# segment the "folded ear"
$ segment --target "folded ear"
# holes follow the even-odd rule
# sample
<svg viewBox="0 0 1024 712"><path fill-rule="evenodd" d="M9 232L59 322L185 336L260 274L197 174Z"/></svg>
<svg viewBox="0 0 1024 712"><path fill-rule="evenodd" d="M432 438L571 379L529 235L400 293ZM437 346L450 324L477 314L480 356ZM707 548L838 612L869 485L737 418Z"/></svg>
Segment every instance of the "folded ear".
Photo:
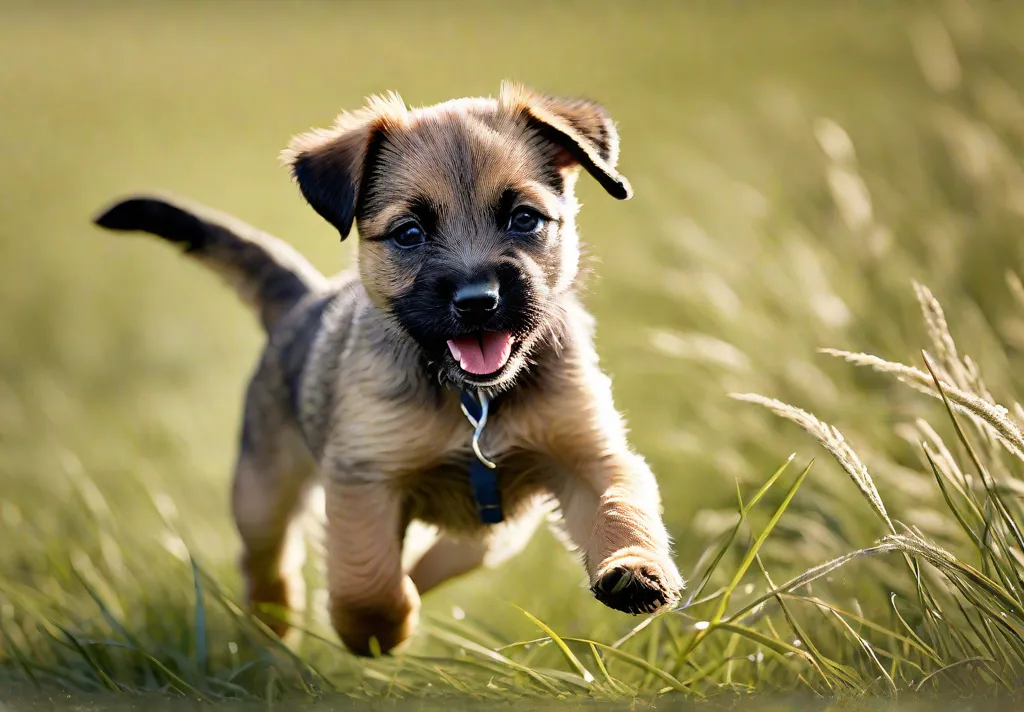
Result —
<svg viewBox="0 0 1024 712"><path fill-rule="evenodd" d="M614 124L602 106L590 100L547 96L533 91L515 82L506 81L501 84L500 102L506 110L522 115L541 135L562 149L560 157L563 166L578 165L585 169L615 198L622 200L632 197L632 189L627 179L616 171L619 149L619 138Z"/></svg>
<svg viewBox="0 0 1024 712"><path fill-rule="evenodd" d="M288 165L304 197L314 210L337 229L343 241L350 233L372 164L389 130L394 130L405 122L406 106L397 94L390 93L382 97L369 97L366 108L341 114L330 129L315 129L296 136L281 154L283 162Z"/></svg>

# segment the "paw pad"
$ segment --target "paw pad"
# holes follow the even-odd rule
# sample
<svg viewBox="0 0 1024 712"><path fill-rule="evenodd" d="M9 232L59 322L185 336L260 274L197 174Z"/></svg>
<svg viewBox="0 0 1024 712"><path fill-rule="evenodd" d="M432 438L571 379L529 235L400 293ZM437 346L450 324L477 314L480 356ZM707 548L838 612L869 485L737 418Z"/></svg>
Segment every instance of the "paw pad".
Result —
<svg viewBox="0 0 1024 712"><path fill-rule="evenodd" d="M595 597L602 603L610 608L634 615L654 613L675 603L678 599L678 592L669 587L653 568L644 566L634 567L620 566L611 569L601 576L591 589Z"/></svg>

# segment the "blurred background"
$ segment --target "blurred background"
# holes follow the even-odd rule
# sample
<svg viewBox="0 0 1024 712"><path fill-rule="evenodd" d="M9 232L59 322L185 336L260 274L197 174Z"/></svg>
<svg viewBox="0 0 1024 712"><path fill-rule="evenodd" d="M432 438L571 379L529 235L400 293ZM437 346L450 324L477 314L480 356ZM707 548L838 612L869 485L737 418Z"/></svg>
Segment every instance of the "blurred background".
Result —
<svg viewBox="0 0 1024 712"><path fill-rule="evenodd" d="M893 515L929 527L925 502L934 495L900 426L935 407L925 398L817 353L819 347L845 348L918 364L925 341L912 280L925 282L943 303L954 333L996 390L1020 387L1024 328L1017 270L1023 265L1024 3L955 0L927 2L425 2L34 2L7 0L0 8L0 323L0 580L5 591L37 590L68 609L83 595L67 572L71 564L97 587L116 581L125 619L141 623L160 614L153 601L187 601L192 587L182 540L234 596L240 592L228 496L244 387L263 341L257 322L215 278L154 238L109 234L91 226L92 215L122 194L149 189L171 190L230 212L293 243L327 274L353 263L358 241L345 242L305 204L276 157L292 135L361 105L366 95L395 89L412 105L497 92L501 78L514 78L547 92L594 97L606 106L621 132L621 170L635 186L635 199L620 204L582 178L580 229L596 269L585 299L599 321L598 347L636 446L659 476L681 569L687 577L735 507L737 482L745 492L761 483L793 452L801 463L821 454L802 432L727 394L752 391L791 402L840 427L873 472ZM512 603L569 633L616 636L635 622L592 603L574 560L542 531L527 551L500 571L474 574L428 597L428 613L472 620L504 641L534 634ZM796 570L875 540L881 532L840 468L821 459L764 555ZM0 623L21 613L5 602Z"/></svg>

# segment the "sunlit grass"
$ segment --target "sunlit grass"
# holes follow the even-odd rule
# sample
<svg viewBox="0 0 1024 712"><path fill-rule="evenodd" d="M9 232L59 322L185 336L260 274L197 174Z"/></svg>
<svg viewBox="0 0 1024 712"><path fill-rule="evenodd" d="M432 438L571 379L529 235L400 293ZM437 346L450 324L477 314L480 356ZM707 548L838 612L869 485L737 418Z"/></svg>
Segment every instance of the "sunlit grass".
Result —
<svg viewBox="0 0 1024 712"><path fill-rule="evenodd" d="M563 634L524 610L539 636L525 641L501 642L470 621L432 616L423 628L438 650L364 662L348 658L326 629L307 629L297 650L285 645L241 612L236 603L195 560L169 517L164 522L169 559L161 567L192 584L188 600L153 600L139 589L140 564L115 555L119 572L80 556L55 564L52 581L87 593L92 605L6 583L3 636L10 663L30 682L131 694L171 692L199 700L257 696L271 699L291 691L314 697L335 693L370 699L465 695L479 700L582 695L598 699L678 694L701 698L726 692L807 691L822 697L906 692L1015 693L1024 670L1023 487L1012 473L1024 463L1020 431L1006 409L993 400L949 334L941 307L926 288L917 289L937 357L922 351L927 372L862 354L844 354L848 360L914 379L913 384L942 400L956 436L951 447L924 420L917 424L922 452L946 507L934 513L957 523L960 532L952 546L942 546L912 523L891 518L866 466L836 428L793 406L760 396L741 396L801 426L829 452L856 483L864 501L849 503L875 513L884 534L875 544L820 563L784 582L775 582L759 555L813 467L809 463L792 476L790 458L753 494L738 493L737 523L702 557L708 562L693 582L688 599L674 612L645 619L614 643ZM876 595L874 606L815 595L819 581L848 573L870 557L884 566L860 591ZM751 526L750 516L777 486L785 490L763 527Z"/></svg>
<svg viewBox="0 0 1024 712"><path fill-rule="evenodd" d="M462 7L456 23L418 3L395 3L382 53L380 12L367 2L332 5L302 4L151 6L108 4L88 12L11 3L0 11L0 95L17 98L0 117L6 166L0 178L0 524L0 674L5 683L101 692L113 699L157 692L209 700L343 697L480 701L640 698L647 701L790 692L827 697L1015 693L1024 672L1023 408L1024 292L1024 203L1021 9L1012 4L885 4L752 5L741 20L732 9L647 4L628 13L611 3ZM503 76L604 100L623 132L622 169L636 187L636 199L617 204L583 181L582 229L598 274L586 294L599 322L599 347L639 449L656 467L687 587L685 606L657 618L633 619L603 610L581 584L579 567L545 535L501 571L481 572L427 597L422 633L404 656L365 662L342 651L324 618L320 573L310 565L311 605L295 647L284 646L240 613L227 495L242 389L261 342L257 326L215 280L156 243L95 233L87 224L94 211L119 193L153 187L184 192L286 237L329 273L352 256L299 200L275 160L287 137L376 91L398 88L414 103L494 91ZM534 54L493 36L527 38L546 25L561 27L558 43Z"/></svg>
<svg viewBox="0 0 1024 712"><path fill-rule="evenodd" d="M942 400L957 438L950 446L924 421L918 423L922 452L946 507L934 513L957 523L960 532L952 546L942 546L911 523L892 519L866 467L838 430L795 407L761 396L742 396L801 426L833 456L856 483L864 501L849 503L875 513L884 533L876 544L818 564L787 581L775 582L759 555L813 467L790 474L791 457L754 494L739 493L737 522L705 555L707 565L694 581L688 600L673 612L644 620L614 643L565 635L523 610L539 635L527 641L501 642L469 621L432 616L423 627L438 649L435 654L409 653L366 663L348 658L326 629L306 629L299 649L291 649L242 613L235 602L191 556L170 519L164 521L169 553L179 554L159 566L192 584L189 600L153 600L139 589L140 563L118 560L119 574L107 563L102 572L84 556L54 562L53 582L86 592L92 605L6 583L3 636L10 663L30 682L131 694L168 691L200 700L256 696L271 698L298 691L313 698L334 692L367 699L466 695L480 700L580 695L610 699L675 693L701 698L722 693L806 690L820 697L947 690L963 693L1015 693L1024 670L1023 487L1012 473L1023 464L1020 431L1005 408L992 400L947 330L940 305L924 287L917 289L938 358L923 352L927 372L869 356L846 354L847 359L913 378L915 385ZM884 565L883 574L859 589L877 595L873 608L814 593L819 582L858 567L868 557ZM750 516L777 486L785 490L764 526L751 527Z"/></svg>

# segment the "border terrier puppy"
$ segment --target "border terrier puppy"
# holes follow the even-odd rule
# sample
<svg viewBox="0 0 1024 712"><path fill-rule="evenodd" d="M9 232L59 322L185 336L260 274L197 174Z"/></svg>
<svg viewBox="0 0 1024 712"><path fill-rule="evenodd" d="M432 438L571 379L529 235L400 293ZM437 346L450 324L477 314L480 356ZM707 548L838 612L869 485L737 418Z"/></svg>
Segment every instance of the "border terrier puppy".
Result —
<svg viewBox="0 0 1024 712"><path fill-rule="evenodd" d="M593 321L578 301L579 259L574 184L582 168L616 199L630 198L630 184L615 170L619 149L616 128L601 107L590 101L549 97L506 81L497 98L466 98L410 110L396 94L370 98L365 109L340 115L333 127L298 135L282 155L307 202L346 239L357 222L361 239L356 269L328 280L288 245L226 216L179 200L140 195L112 206L95 221L111 230L151 232L168 240L230 281L260 317L269 339L248 388L233 488L233 513L245 548L241 560L249 606L282 636L289 628L283 616L266 612L267 606L295 611L304 605L303 540L297 521L315 484L323 484L326 507L326 568L331 621L344 645L362 656L392 650L411 637L417 622L421 593L482 565L494 566L522 548L545 514L558 509L560 532L579 550L594 596L608 607L633 614L658 612L676 604L683 583L670 552L656 481L644 459L633 451L593 345ZM419 561L403 564L403 539L413 520L436 526L440 534Z"/></svg>

